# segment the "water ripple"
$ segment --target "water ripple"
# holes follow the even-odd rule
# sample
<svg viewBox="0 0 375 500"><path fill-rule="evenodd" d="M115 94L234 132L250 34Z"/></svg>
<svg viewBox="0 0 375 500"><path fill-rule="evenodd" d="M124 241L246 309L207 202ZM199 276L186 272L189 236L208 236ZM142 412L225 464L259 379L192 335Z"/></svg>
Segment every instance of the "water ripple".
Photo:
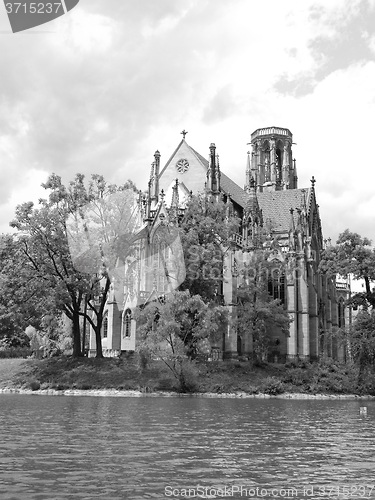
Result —
<svg viewBox="0 0 375 500"><path fill-rule="evenodd" d="M335 498L320 487L354 485L370 488L375 468L375 402L368 402L367 418L359 415L359 401L262 400L159 398L103 398L0 395L0 498L5 500L84 499L107 498L112 500L125 499L165 498L165 488L169 486L177 491L183 488L244 486L248 488L297 488L300 498L307 498L302 488L316 488L308 498Z"/></svg>

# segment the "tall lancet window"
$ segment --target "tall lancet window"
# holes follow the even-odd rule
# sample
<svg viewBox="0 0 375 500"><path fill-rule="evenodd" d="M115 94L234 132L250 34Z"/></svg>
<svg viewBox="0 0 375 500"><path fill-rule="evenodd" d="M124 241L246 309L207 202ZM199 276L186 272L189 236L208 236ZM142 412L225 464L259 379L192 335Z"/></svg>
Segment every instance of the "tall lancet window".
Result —
<svg viewBox="0 0 375 500"><path fill-rule="evenodd" d="M264 165L265 175L264 181L268 183L271 179L271 175L270 166L271 168L270 161L270 146L268 141L265 141L263 147L263 160Z"/></svg>
<svg viewBox="0 0 375 500"><path fill-rule="evenodd" d="M123 319L123 336L126 337L130 337L131 335L131 310L129 309L127 309L124 314Z"/></svg>
<svg viewBox="0 0 375 500"><path fill-rule="evenodd" d="M285 275L281 270L275 269L269 277L268 284L268 291L271 296L275 299L279 300L281 304L285 305L286 301L285 292Z"/></svg>
<svg viewBox="0 0 375 500"><path fill-rule="evenodd" d="M276 166L276 181L277 183L281 183L282 179L282 172L283 152L283 145L280 140L279 142L278 140L276 151L276 163L275 168Z"/></svg>

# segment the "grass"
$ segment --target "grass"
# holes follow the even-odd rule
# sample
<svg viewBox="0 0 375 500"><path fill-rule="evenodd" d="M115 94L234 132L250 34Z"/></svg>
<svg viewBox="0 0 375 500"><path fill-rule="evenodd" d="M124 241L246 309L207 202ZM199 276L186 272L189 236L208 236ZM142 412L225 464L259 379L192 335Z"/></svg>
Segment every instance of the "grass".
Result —
<svg viewBox="0 0 375 500"><path fill-rule="evenodd" d="M244 392L250 394L263 393L275 395L285 392L318 394L375 394L375 377L373 373L368 373L365 384L358 386L358 371L356 367L337 363L330 359L316 364L301 363L282 365L265 364L264 366L255 366L249 362L238 361L201 363L193 365L189 371L190 382L195 391L201 392L222 393ZM85 358L77 359L63 356L54 358L41 360L31 359L0 359L0 388L54 389L58 390L71 389L104 389L137 390L145 392L162 391L178 391L180 386L166 366L154 360L146 367L141 368L135 358L107 358L103 359Z"/></svg>
<svg viewBox="0 0 375 500"><path fill-rule="evenodd" d="M23 370L25 363L27 366L28 360L21 358L7 358L5 359L0 359L0 388L14 387L14 381L17 377Z"/></svg>

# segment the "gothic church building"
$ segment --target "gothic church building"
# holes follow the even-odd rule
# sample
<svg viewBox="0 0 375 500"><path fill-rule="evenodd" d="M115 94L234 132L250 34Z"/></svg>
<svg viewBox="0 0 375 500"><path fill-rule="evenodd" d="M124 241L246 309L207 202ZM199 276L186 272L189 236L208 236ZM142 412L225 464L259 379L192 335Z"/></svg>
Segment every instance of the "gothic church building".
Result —
<svg viewBox="0 0 375 500"><path fill-rule="evenodd" d="M205 192L227 203L241 220L241 232L234 235L234 248L225 256L222 292L224 303L232 315L236 314L237 292L240 281L238 269L244 262L249 262L259 230L265 230L274 259L281 263L285 272L279 276L271 291L283 304L291 319L289 333L277 331L267 332L270 338L269 361L282 362L292 359L316 360L323 354L344 360L345 355L342 347L336 344L331 332L348 322L348 313L344 304L349 292L346 282L337 283L318 271L319 257L324 246L318 205L316 199L314 177L309 187L299 188L296 162L292 152L293 136L289 129L277 127L256 129L251 135L251 150L247 158L245 186L241 188L221 170L215 144L210 145L207 159L187 144L185 130L181 141L162 169L160 152L155 153L147 192L139 200L143 226L141 231L148 236L143 239L139 251L143 258L137 260L137 280L126 280L122 296L111 294L106 305L106 313L103 324L103 353L109 356L125 351L133 351L136 347L136 323L133 317L134 309L167 293L169 284L158 275L151 276L144 263L157 255L152 250L161 228L178 212L182 213L190 194ZM252 356L252 337L250 332L240 335L232 325L223 332L222 345L214 347L224 359ZM95 355L95 335L90 334L90 355ZM129 273L130 263L124 272Z"/></svg>

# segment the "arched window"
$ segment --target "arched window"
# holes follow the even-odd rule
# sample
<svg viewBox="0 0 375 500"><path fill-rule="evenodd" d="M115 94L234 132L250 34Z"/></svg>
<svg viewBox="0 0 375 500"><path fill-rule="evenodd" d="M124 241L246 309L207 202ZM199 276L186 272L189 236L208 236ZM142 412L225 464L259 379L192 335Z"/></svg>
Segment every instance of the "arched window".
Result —
<svg viewBox="0 0 375 500"><path fill-rule="evenodd" d="M268 183L271 179L270 162L270 146L268 141L263 142L263 153L264 173L264 181Z"/></svg>
<svg viewBox="0 0 375 500"><path fill-rule="evenodd" d="M276 149L276 163L275 168L276 166L276 181L281 184L282 178L282 171L283 151L283 143L280 141L278 141Z"/></svg>
<svg viewBox="0 0 375 500"><path fill-rule="evenodd" d="M169 289L169 283L171 278L175 277L176 271L173 266L173 263L171 259L170 250L171 239L170 230L163 226L159 226L153 238L152 245L152 279L153 285L158 292L167 292Z"/></svg>
<svg viewBox="0 0 375 500"><path fill-rule="evenodd" d="M273 272L268 281L268 291L271 296L275 299L280 300L281 304L285 304L285 275L278 270Z"/></svg>
<svg viewBox="0 0 375 500"><path fill-rule="evenodd" d="M108 334L108 316L106 315L103 320L102 329L102 338L107 338Z"/></svg>
<svg viewBox="0 0 375 500"><path fill-rule="evenodd" d="M131 310L129 309L127 309L124 314L124 337L130 337L131 335Z"/></svg>
<svg viewBox="0 0 375 500"><path fill-rule="evenodd" d="M339 300L338 307L338 324L339 328L343 328L345 325L345 308L344 301L342 298Z"/></svg>

